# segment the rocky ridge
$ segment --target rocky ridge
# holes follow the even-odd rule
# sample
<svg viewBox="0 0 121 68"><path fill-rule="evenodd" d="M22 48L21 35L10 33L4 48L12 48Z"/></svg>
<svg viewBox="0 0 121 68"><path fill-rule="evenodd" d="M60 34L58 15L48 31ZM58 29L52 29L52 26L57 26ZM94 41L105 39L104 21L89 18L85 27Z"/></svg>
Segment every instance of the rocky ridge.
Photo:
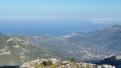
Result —
<svg viewBox="0 0 121 68"><path fill-rule="evenodd" d="M66 61L62 61L58 59L54 58L51 58L47 59L39 59L24 63L25 64L21 65L21 67L34 68L115 68L115 66L109 65L105 65L107 64L103 65L98 65L89 63L77 62Z"/></svg>

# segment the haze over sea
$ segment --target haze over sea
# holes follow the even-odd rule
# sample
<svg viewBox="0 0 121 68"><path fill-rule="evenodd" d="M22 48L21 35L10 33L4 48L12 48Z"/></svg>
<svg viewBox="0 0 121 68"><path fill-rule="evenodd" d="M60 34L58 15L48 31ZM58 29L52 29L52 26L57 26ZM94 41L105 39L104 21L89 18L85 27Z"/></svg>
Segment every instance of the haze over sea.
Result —
<svg viewBox="0 0 121 68"><path fill-rule="evenodd" d="M31 35L36 34L34 35L42 34L57 35L62 35L71 33L76 32L85 32L92 31L97 29L101 29L109 25L104 24L106 25L102 24L96 24L92 23L89 21L84 21L72 20L66 21L68 20L64 21L41 21L35 20L37 21L25 20L14 20L12 21L0 21L2 22L0 26L0 32L4 33L5 34L33 34ZM7 24L7 23L11 23L12 24Z"/></svg>
<svg viewBox="0 0 121 68"><path fill-rule="evenodd" d="M57 35L66 34L74 32L85 32L103 28L109 24L120 24L121 22L121 7L120 0L115 1L113 0L92 0L94 1L88 0L49 0L22 0L18 1L14 0L3 0L1 1L0 2L0 32L7 34L13 34L18 33L18 34L22 33L29 34L44 34Z"/></svg>

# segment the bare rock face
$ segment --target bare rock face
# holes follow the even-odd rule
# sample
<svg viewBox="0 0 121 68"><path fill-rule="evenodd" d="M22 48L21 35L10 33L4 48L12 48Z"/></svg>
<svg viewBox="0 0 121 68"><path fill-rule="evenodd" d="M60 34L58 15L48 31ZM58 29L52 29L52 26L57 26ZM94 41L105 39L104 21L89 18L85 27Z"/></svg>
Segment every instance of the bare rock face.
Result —
<svg viewBox="0 0 121 68"><path fill-rule="evenodd" d="M88 63L82 63L67 61L62 61L58 59L52 58L48 59L39 59L28 62L27 62L22 65L21 66L21 67L34 68L115 68L115 66L107 65L99 65Z"/></svg>

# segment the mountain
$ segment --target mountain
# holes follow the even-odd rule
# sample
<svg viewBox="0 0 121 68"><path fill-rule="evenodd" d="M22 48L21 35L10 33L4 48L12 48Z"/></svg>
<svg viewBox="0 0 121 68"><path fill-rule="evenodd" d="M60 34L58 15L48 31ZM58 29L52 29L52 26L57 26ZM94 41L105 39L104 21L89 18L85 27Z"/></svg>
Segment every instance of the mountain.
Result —
<svg viewBox="0 0 121 68"><path fill-rule="evenodd" d="M18 37L10 37L2 36L3 38L2 37L1 42L3 41L5 42L1 43L2 47L1 45L0 52L0 58L1 62L0 60L0 66L3 65L1 66L6 65L18 65L28 60L32 59L36 57L38 57L39 54L41 54L40 50L36 47L30 44L29 43L28 41L22 38L22 39Z"/></svg>
<svg viewBox="0 0 121 68"><path fill-rule="evenodd" d="M79 33L71 36L72 37L67 38L67 40L69 40L71 42L77 43L79 45L84 47L88 47L93 49L93 51L96 47L96 50L104 51L109 52L116 53L120 53L121 49L120 51L121 46L120 48L121 41L120 43L121 39L121 26L119 25L113 25L115 26L111 26L106 28L102 30L98 30L85 33L80 33L80 36Z"/></svg>
<svg viewBox="0 0 121 68"><path fill-rule="evenodd" d="M94 63L99 61L105 58L118 54L120 54L121 50L120 43L121 45L121 25L112 25L114 26L107 27L104 29L97 30L89 32L75 32L71 34L61 36L57 36L41 35L35 35L29 36L22 35L8 36L1 34L0 35L0 61L0 65L19 65L23 63L34 59L41 58L51 58L49 57L59 58L63 60L68 60L71 58L75 59L75 61L81 62L79 61L86 62L92 62ZM1 62L3 61L5 61L6 62Z"/></svg>

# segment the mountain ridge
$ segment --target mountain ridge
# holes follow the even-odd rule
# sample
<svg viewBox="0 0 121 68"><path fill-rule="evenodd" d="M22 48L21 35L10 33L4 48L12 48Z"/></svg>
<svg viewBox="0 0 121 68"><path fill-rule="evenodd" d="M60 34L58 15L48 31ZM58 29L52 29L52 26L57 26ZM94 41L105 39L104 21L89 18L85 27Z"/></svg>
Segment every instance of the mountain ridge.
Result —
<svg viewBox="0 0 121 68"><path fill-rule="evenodd" d="M8 36L1 34L0 35L0 59L7 62L0 62L1 65L5 65L6 63L11 65L12 64L21 64L26 61L28 61L34 59L46 57L55 57L60 58L66 60L64 59L72 58L76 59L76 61L92 62L96 62L105 58L108 57L118 54L120 54L121 50L120 43L121 45L121 34L120 30L121 25L117 25L119 26L112 26L108 27L102 30L98 30L89 32L78 32L67 35L61 36L52 36L46 35L28 36ZM108 30L107 28L109 28L110 31L106 31L104 30ZM14 59L14 61L12 60L9 59ZM23 58L25 59L20 59Z"/></svg>

